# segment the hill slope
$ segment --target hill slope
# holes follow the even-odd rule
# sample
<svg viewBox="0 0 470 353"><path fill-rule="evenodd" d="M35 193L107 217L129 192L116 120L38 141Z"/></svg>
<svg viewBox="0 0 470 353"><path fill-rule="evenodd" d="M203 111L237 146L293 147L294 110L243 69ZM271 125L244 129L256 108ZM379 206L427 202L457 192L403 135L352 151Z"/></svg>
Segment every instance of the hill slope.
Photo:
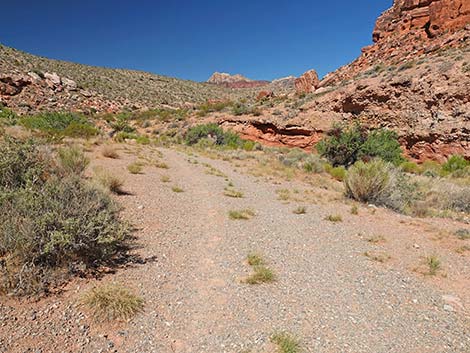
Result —
<svg viewBox="0 0 470 353"><path fill-rule="evenodd" d="M40 109L46 110L67 109L81 109L92 108L100 111L105 110L115 111L127 107L154 107L162 105L180 106L190 103L200 103L207 100L222 99L235 95L244 94L240 91L235 91L219 86L167 77L140 71L95 67L40 57L0 45L0 101L22 112L33 111Z"/></svg>

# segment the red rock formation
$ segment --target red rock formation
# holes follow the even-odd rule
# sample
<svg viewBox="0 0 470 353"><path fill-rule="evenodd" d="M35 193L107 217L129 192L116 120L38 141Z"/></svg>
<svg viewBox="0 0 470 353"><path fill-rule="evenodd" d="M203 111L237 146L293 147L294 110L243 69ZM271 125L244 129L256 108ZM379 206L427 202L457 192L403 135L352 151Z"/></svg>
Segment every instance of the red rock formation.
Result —
<svg viewBox="0 0 470 353"><path fill-rule="evenodd" d="M320 82L318 78L318 75L316 71L312 69L306 72L300 77L295 80L295 88L297 93L310 93L314 91L315 89L319 87Z"/></svg>
<svg viewBox="0 0 470 353"><path fill-rule="evenodd" d="M295 147L309 150L317 143L321 140L322 132L314 129L308 129L297 126L288 126L280 127L271 122L251 120L234 120L226 119L220 122L223 127L236 132L243 138L249 140L259 142L265 145L278 147L282 146Z"/></svg>
<svg viewBox="0 0 470 353"><path fill-rule="evenodd" d="M463 28L466 24L470 24L470 1L466 0L395 0L392 8L382 14L377 21L373 34L373 38L374 42L378 42L392 36L403 35L412 31L424 37L432 38L447 31L454 31Z"/></svg>
<svg viewBox="0 0 470 353"><path fill-rule="evenodd" d="M373 34L374 45L363 48L361 56L353 62L325 76L320 84L322 87L337 84L343 81L348 80L378 65L401 65L407 61L411 61L422 55L427 54L450 47L459 47L467 45L470 38L470 0L395 0L392 8L386 11L378 18Z"/></svg>
<svg viewBox="0 0 470 353"><path fill-rule="evenodd" d="M259 101L267 99L272 98L275 96L273 92L274 91L260 91L255 99Z"/></svg>

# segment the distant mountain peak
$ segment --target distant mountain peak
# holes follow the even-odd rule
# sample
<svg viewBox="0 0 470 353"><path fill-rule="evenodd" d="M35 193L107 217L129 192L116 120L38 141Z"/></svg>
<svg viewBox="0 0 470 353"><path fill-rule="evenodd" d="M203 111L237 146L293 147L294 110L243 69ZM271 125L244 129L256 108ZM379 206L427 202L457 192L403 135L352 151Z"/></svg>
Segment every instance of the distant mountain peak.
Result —
<svg viewBox="0 0 470 353"><path fill-rule="evenodd" d="M221 72L216 72L208 79L207 83L222 84L238 82L251 82L254 80L249 79L244 76L240 74L230 75L232 74Z"/></svg>

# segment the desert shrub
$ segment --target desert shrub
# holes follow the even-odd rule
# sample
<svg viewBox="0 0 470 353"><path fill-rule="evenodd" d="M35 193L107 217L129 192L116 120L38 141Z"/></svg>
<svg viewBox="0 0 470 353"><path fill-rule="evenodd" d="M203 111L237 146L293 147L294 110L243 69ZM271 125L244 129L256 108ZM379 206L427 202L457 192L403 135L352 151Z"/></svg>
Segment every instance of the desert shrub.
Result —
<svg viewBox="0 0 470 353"><path fill-rule="evenodd" d="M219 102L207 102L203 104L201 104L198 108L199 110L197 115L202 117L205 116L209 113L222 111L228 107L232 106L234 104L230 101L221 101Z"/></svg>
<svg viewBox="0 0 470 353"><path fill-rule="evenodd" d="M352 198L362 202L373 202L379 200L387 193L388 193L392 183L392 175L390 166L386 163L379 160L378 160L367 163L360 161L355 164L349 170L348 176L345 180L346 194Z"/></svg>
<svg viewBox="0 0 470 353"><path fill-rule="evenodd" d="M95 175L95 178L98 184L106 190L114 194L120 195L125 193L122 188L124 183L123 183L122 179L106 171L102 170L98 170Z"/></svg>
<svg viewBox="0 0 470 353"><path fill-rule="evenodd" d="M321 156L324 157L334 166L342 165L347 166L351 165L358 159L358 155L361 147L364 143L366 139L366 131L357 124L349 127L338 125L328 132L328 138L325 139L319 142L316 147Z"/></svg>
<svg viewBox="0 0 470 353"><path fill-rule="evenodd" d="M90 268L111 260L124 244L129 229L119 218L119 208L107 194L87 182L78 175L63 175L52 159L32 141L24 142L8 139L0 143L0 231L0 292L11 292L17 294L24 294L45 290L56 281L63 280L77 268L83 266Z"/></svg>
<svg viewBox="0 0 470 353"><path fill-rule="evenodd" d="M466 160L463 156L457 155L452 155L442 166L442 170L448 173L451 173L465 169L468 166L470 166L470 162Z"/></svg>
<svg viewBox="0 0 470 353"><path fill-rule="evenodd" d="M314 154L308 153L298 148L288 150L287 154L281 154L278 158L280 162L284 165L288 167L292 167L305 170L305 171L310 172L319 173L323 171L323 163L318 156Z"/></svg>
<svg viewBox="0 0 470 353"><path fill-rule="evenodd" d="M204 138L208 138L213 139L215 143L220 145L223 144L224 136L224 132L221 127L214 123L210 123L208 124L204 124L195 126L189 129L188 130L185 136L185 140L188 145L194 145L200 140Z"/></svg>
<svg viewBox="0 0 470 353"><path fill-rule="evenodd" d="M423 162L420 167L421 171L424 176L432 177L436 177L441 175L442 173L443 175L442 168L442 167L438 162L429 160L424 162Z"/></svg>
<svg viewBox="0 0 470 353"><path fill-rule="evenodd" d="M343 166L333 167L329 164L326 164L324 168L327 173L329 174L335 179L339 181L343 181L346 176L347 172L346 168Z"/></svg>
<svg viewBox="0 0 470 353"><path fill-rule="evenodd" d="M454 188L448 189L446 195L442 195L446 201L447 207L451 209L459 212L463 212L470 213L470 187L461 187L455 186Z"/></svg>
<svg viewBox="0 0 470 353"><path fill-rule="evenodd" d="M75 146L71 147L60 148L58 151L58 157L60 165L66 174L75 174L79 175L83 173L89 164L90 160L86 157L81 149Z"/></svg>
<svg viewBox="0 0 470 353"><path fill-rule="evenodd" d="M127 166L128 171L132 174L141 174L143 169L142 164L138 163L139 162L135 162L130 164Z"/></svg>
<svg viewBox="0 0 470 353"><path fill-rule="evenodd" d="M421 170L419 166L415 163L410 161L406 161L400 164L400 169L404 172L406 173L419 174Z"/></svg>
<svg viewBox="0 0 470 353"><path fill-rule="evenodd" d="M0 126L1 124L10 125L14 125L16 124L18 120L18 116L11 110L7 108L0 104Z"/></svg>
<svg viewBox="0 0 470 353"><path fill-rule="evenodd" d="M317 144L317 149L321 156L326 158L334 166L342 165L347 166L354 164L358 160L362 159L366 160L378 157L386 161L398 164L404 161L399 143L398 142L396 133L392 131L384 129L374 130L368 133L365 128L357 124L350 126L336 125L333 129L329 131L328 137Z"/></svg>
<svg viewBox="0 0 470 353"><path fill-rule="evenodd" d="M87 138L95 136L99 133L98 129L82 115L75 113L48 112L31 116L27 116L19 118L19 123L29 129L37 130L51 137L62 137L66 136L73 137L83 137Z"/></svg>
<svg viewBox="0 0 470 353"><path fill-rule="evenodd" d="M147 145L149 145L151 141L149 137L143 135L139 135L135 140L138 144Z"/></svg>
<svg viewBox="0 0 470 353"><path fill-rule="evenodd" d="M256 148L257 144L256 142L249 140L244 140L242 144L242 149L246 151L252 151Z"/></svg>
<svg viewBox="0 0 470 353"><path fill-rule="evenodd" d="M232 132L228 131L225 132L221 127L214 123L209 123L195 126L187 130L185 137L185 140L188 145L192 145L196 144L201 140L206 139L213 142L213 144L221 146L222 145L234 148L241 146L242 142L238 135Z"/></svg>
<svg viewBox="0 0 470 353"><path fill-rule="evenodd" d="M115 141L121 143L126 141L124 140L137 140L139 137L139 135L135 133L131 132L119 131L121 132L116 133L113 138L114 138Z"/></svg>
<svg viewBox="0 0 470 353"><path fill-rule="evenodd" d="M251 113L251 109L249 107L242 103L237 103L232 107L232 111L233 115L237 116L249 114Z"/></svg>
<svg viewBox="0 0 470 353"><path fill-rule="evenodd" d="M111 127L114 131L119 132L129 133L133 133L135 132L135 128L129 125L130 114L122 113L116 116L114 120L110 124Z"/></svg>
<svg viewBox="0 0 470 353"><path fill-rule="evenodd" d="M33 140L24 141L20 141L16 139L5 137L4 140L0 140L0 193L4 194L12 190L24 188L31 188L43 182L52 171L53 167L45 155L35 144Z"/></svg>
<svg viewBox="0 0 470 353"><path fill-rule="evenodd" d="M104 147L103 145L102 152L101 150L103 156L107 158L115 159L119 158L119 155L115 147L110 145L105 145Z"/></svg>
<svg viewBox="0 0 470 353"><path fill-rule="evenodd" d="M366 163L362 161L357 162L349 169L344 181L346 196L361 202L372 203L378 205L382 205L401 212L405 211L408 206L418 197L415 191L416 186L410 183L408 178L391 164L378 159Z"/></svg>
<svg viewBox="0 0 470 353"><path fill-rule="evenodd" d="M360 158L373 158L378 157L385 161L398 165L404 161L401 148L399 143L397 134L393 131L384 129L378 129L370 132L360 148L358 156Z"/></svg>

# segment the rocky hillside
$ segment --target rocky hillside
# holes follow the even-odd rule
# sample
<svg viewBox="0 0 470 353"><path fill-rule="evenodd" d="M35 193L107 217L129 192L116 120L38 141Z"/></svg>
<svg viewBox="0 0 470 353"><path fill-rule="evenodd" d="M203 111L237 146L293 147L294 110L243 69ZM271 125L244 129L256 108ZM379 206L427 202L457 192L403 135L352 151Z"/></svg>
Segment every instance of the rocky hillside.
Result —
<svg viewBox="0 0 470 353"><path fill-rule="evenodd" d="M433 0L426 1L396 0L392 8L384 13L378 20L373 35L374 44L363 49L360 58L328 75L321 82L313 70L306 73L295 82L297 92L307 96L293 103L282 103L259 118L241 118L241 123L232 120L226 123L252 139L305 148L312 147L334 123L359 121L368 126L390 128L398 132L402 145L410 157L417 160L434 159L441 160L450 155L456 153L470 157L470 2L466 0Z"/></svg>
<svg viewBox="0 0 470 353"><path fill-rule="evenodd" d="M24 52L0 45L0 102L22 113L33 112L39 110L78 110L116 111L126 108L134 108L155 107L164 105L179 106L201 103L207 100L232 99L245 95L251 95L253 92L236 91L220 86L177 79L134 70L111 69L89 66L35 56Z"/></svg>
<svg viewBox="0 0 470 353"><path fill-rule="evenodd" d="M249 79L239 74L232 75L227 73L222 73L216 72L206 81L209 83L225 87L232 88L247 88L260 87L269 85L270 81L257 81Z"/></svg>

